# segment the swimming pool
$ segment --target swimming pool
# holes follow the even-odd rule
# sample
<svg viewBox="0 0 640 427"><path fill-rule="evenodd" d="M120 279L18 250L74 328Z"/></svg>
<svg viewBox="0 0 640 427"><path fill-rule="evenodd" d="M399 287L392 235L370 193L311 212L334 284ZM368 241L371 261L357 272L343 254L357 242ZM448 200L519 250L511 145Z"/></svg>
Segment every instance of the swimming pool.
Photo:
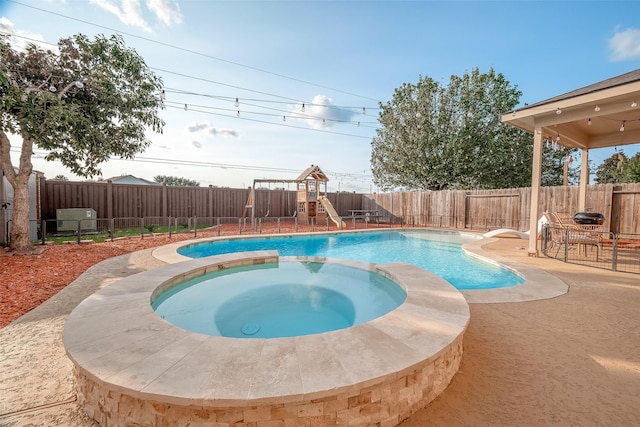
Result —
<svg viewBox="0 0 640 427"><path fill-rule="evenodd" d="M181 328L206 335L236 338L275 338L299 336L338 330L368 322L397 308L406 299L406 292L392 280L375 272L336 262L315 262L294 260L236 267L213 272L187 280L158 295L152 302L153 309L164 319Z"/></svg>
<svg viewBox="0 0 640 427"><path fill-rule="evenodd" d="M460 290L504 288L522 284L524 279L511 271L476 259L466 255L462 248L462 243L477 240L476 236L457 233L430 231L426 232L416 231L378 231L374 232L340 233L313 235L298 235L283 237L244 238L223 240L193 244L179 248L178 253L186 257L197 258L229 253L262 250L277 250L281 256L315 256L365 261L380 264L395 262L406 262L432 272L444 279Z"/></svg>

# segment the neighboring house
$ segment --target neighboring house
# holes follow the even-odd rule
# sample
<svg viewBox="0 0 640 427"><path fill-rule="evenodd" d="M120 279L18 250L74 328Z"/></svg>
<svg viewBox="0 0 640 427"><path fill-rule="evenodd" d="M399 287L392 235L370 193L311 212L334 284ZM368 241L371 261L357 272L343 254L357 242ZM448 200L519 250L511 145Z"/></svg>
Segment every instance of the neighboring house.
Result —
<svg viewBox="0 0 640 427"><path fill-rule="evenodd" d="M7 246L9 242L10 226L10 222L12 218L14 206L13 201L13 189L5 176L4 171L0 169L1 176L0 183L0 246ZM44 175L42 172L34 171L29 178L29 201L30 199L29 213L30 225L29 230L31 242L38 240L38 233L40 214L39 208L40 182L39 178Z"/></svg>
<svg viewBox="0 0 640 427"><path fill-rule="evenodd" d="M114 184L119 184L140 185L161 185L163 184L151 181L140 178L138 178L132 175L124 175L105 179L104 181L110 181Z"/></svg>

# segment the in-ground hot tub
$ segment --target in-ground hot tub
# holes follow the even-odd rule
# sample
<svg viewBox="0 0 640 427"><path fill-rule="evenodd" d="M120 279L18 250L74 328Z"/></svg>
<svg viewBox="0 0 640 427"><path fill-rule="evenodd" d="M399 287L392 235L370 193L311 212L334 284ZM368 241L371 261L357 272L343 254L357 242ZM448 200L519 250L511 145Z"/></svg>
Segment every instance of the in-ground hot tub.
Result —
<svg viewBox="0 0 640 427"><path fill-rule="evenodd" d="M169 289L186 280L214 271L242 265L257 265L280 261L276 251L264 251L224 255L173 264L123 279L97 292L79 305L68 318L63 337L66 350L74 364L79 402L90 416L103 425L214 423L225 425L260 422L295 422L325 425L363 424L395 425L431 401L444 390L458 370L462 354L463 335L469 320L468 305L459 291L437 276L409 264L399 263L376 265L360 262L301 257L290 258L307 262L341 263L356 268L373 271L392 280L406 291L406 300L395 310L361 325L324 333L282 338L232 338L204 335L179 328L162 319L151 308L152 294Z"/></svg>

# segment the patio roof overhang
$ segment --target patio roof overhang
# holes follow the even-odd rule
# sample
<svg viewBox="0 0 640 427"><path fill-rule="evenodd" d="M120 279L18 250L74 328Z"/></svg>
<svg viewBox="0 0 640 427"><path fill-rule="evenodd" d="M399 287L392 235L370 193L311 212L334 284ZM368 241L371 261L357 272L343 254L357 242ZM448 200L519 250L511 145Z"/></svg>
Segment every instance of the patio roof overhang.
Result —
<svg viewBox="0 0 640 427"><path fill-rule="evenodd" d="M502 116L502 122L534 134L529 249L529 255L537 255L537 232L539 213L539 201L543 140L550 140L566 147L582 149L578 208L583 211L586 207L586 188L589 182L588 150L598 148L621 146L640 143L640 69L639 69L515 110Z"/></svg>
<svg viewBox="0 0 640 427"><path fill-rule="evenodd" d="M502 115L503 122L532 133L539 128L544 139L555 140L560 137L558 143L563 146L572 148L589 149L626 145L640 142L640 69L635 71L546 100L525 107ZM624 123L624 131L620 130Z"/></svg>

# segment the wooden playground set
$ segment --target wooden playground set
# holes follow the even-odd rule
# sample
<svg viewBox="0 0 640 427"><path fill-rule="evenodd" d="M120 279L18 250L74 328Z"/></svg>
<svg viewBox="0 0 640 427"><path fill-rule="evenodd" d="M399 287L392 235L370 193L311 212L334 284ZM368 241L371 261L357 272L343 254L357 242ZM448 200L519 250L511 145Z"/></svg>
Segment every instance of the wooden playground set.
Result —
<svg viewBox="0 0 640 427"><path fill-rule="evenodd" d="M252 187L243 212L243 218L251 217L252 219L256 219L256 213L254 207L256 185L265 184L292 183L296 185L297 192L296 199L296 208L293 215L297 217L299 222L308 224L312 221L316 224L326 224L330 221L334 222L340 230L346 226L327 197L327 182L329 181L326 175L319 166L313 164L295 179L291 180L287 179L254 179Z"/></svg>

